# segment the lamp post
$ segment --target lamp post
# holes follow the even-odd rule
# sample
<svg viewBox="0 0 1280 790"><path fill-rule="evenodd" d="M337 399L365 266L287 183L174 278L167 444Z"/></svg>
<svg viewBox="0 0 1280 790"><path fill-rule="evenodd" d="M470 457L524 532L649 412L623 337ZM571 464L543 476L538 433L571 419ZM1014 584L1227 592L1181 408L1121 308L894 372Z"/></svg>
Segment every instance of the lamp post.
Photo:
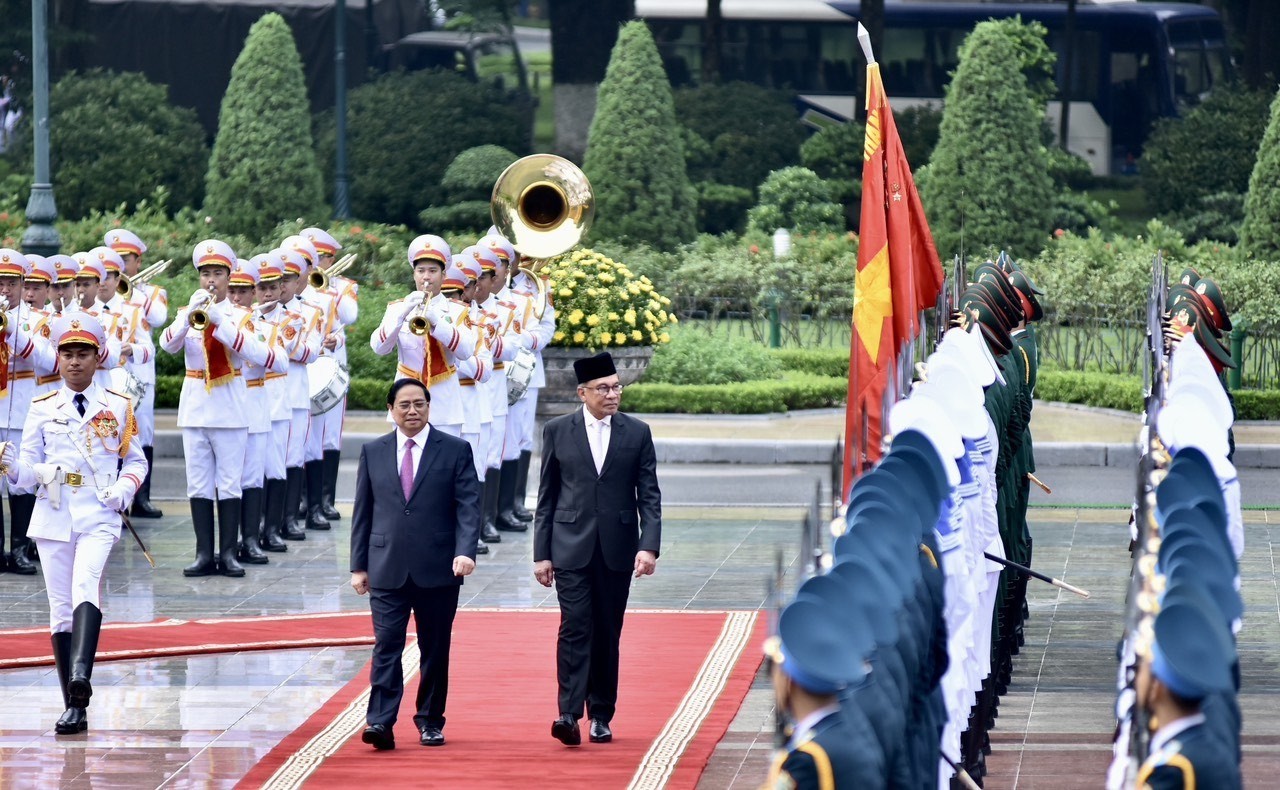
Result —
<svg viewBox="0 0 1280 790"><path fill-rule="evenodd" d="M58 253L60 246L60 237L53 223L58 218L50 172L49 135L49 61L47 27L48 13L47 0L32 0L33 81L34 95L34 167L33 182L26 210L28 225L22 240L22 251L46 256Z"/></svg>
<svg viewBox="0 0 1280 790"><path fill-rule="evenodd" d="M335 187L334 216L338 219L347 219L350 215L348 180L346 153L346 86L345 25L346 4L345 0L336 0L335 37L335 129L336 135L335 158Z"/></svg>

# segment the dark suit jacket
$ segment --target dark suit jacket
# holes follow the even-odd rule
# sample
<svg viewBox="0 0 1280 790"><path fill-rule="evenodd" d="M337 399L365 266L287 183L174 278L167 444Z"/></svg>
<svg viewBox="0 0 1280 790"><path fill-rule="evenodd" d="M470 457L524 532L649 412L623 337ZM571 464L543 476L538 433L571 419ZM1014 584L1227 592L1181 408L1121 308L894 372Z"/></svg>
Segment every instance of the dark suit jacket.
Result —
<svg viewBox="0 0 1280 790"><path fill-rule="evenodd" d="M649 425L619 412L612 417L610 439L601 473L597 475L586 433L582 408L549 421L544 428L539 493L535 517L534 562L550 560L554 567L569 570L583 569L590 563L598 539L607 568L616 571L631 571L639 549L659 553L661 530L661 496L656 475L656 456Z"/></svg>
<svg viewBox="0 0 1280 790"><path fill-rule="evenodd" d="M480 490L468 442L430 428L408 502L404 497L400 480L395 431L365 444L361 451L351 527L351 571L368 571L370 587L389 589L399 588L409 579L422 588L462 584L451 568L456 556L475 558L481 519L479 506Z"/></svg>

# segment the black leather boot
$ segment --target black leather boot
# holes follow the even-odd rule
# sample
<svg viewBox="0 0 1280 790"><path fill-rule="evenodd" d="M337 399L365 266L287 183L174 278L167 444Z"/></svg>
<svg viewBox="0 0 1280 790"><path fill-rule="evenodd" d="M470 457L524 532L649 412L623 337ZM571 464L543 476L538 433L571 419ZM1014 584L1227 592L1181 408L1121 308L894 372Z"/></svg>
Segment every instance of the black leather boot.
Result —
<svg viewBox="0 0 1280 790"><path fill-rule="evenodd" d="M98 607L86 601L78 605L74 611L70 654L71 658L71 670L69 675L67 696L69 707L87 708L92 695L91 678L101 625L102 615Z"/></svg>
<svg viewBox="0 0 1280 790"><path fill-rule="evenodd" d="M301 500L301 493L304 475L303 467L291 467L286 470L286 485L283 512L282 537L286 540L306 540L306 532L304 526L296 518L296 512Z"/></svg>
<svg viewBox="0 0 1280 790"><path fill-rule="evenodd" d="M497 504L498 475L497 470L489 469L486 473L485 479L482 485L481 499L482 521L480 539L484 544L495 543L500 543L502 539L500 532L495 527Z"/></svg>
<svg viewBox="0 0 1280 790"><path fill-rule="evenodd" d="M304 472L299 489L299 499L294 505L294 516L296 520L305 524L307 517L307 502L306 498L307 492L307 479L305 473L305 461L304 464Z"/></svg>
<svg viewBox="0 0 1280 790"><path fill-rule="evenodd" d="M219 536L219 562L221 575L231 577L244 577L245 571L237 559L242 503L240 499L226 499L217 501Z"/></svg>
<svg viewBox="0 0 1280 790"><path fill-rule="evenodd" d="M36 501L36 494L11 494L9 499L11 512L11 544L12 552L9 558L9 570L14 573L24 575L33 575L37 573L37 569L30 559L27 532Z"/></svg>
<svg viewBox="0 0 1280 790"><path fill-rule="evenodd" d="M262 517L263 488L259 487L243 489L241 501L241 518L240 523L241 539L237 552L237 559L244 563L253 564L268 564L269 558L260 547L259 534Z"/></svg>
<svg viewBox="0 0 1280 790"><path fill-rule="evenodd" d="M335 501L337 480L340 467L340 451L334 450L326 450L323 454L323 495L321 503L322 513L327 520L334 522L341 519L341 514L337 511Z"/></svg>
<svg viewBox="0 0 1280 790"><path fill-rule="evenodd" d="M71 663L72 632L56 632L51 635L54 658L65 708L64 712L55 725L55 733L60 735L77 734L87 730L87 713L84 707L71 707L68 696L68 687Z"/></svg>
<svg viewBox="0 0 1280 790"><path fill-rule="evenodd" d="M517 462L516 488L512 508L512 513L517 519L528 522L533 521L534 513L523 506L528 486L528 479L532 453L528 451L522 451Z"/></svg>
<svg viewBox="0 0 1280 790"><path fill-rule="evenodd" d="M268 552L286 552L288 548L282 537L282 532L284 513L284 505L286 484L284 480L267 479L265 488L263 509L264 515L264 524L260 542L261 548Z"/></svg>
<svg viewBox="0 0 1280 790"><path fill-rule="evenodd" d="M214 555L214 501L206 498L191 498L190 503L193 525L196 538L196 561L182 570L185 577L197 577L215 574L217 570Z"/></svg>
<svg viewBox="0 0 1280 790"><path fill-rule="evenodd" d="M515 517L511 509L514 505L518 461L504 461L499 469L489 469L486 479L493 477L497 479L497 488L495 506L495 525L498 530L514 532L524 532L528 530L528 523Z"/></svg>
<svg viewBox="0 0 1280 790"><path fill-rule="evenodd" d="M150 500L152 473L152 468L154 464L154 447L144 446L143 451L148 464L147 473L134 498L131 509L131 515L136 518L163 518L163 512L151 504Z"/></svg>
<svg viewBox="0 0 1280 790"><path fill-rule="evenodd" d="M328 530L332 527L322 510L324 470L324 461L307 461L304 467L306 486L306 528L314 530Z"/></svg>

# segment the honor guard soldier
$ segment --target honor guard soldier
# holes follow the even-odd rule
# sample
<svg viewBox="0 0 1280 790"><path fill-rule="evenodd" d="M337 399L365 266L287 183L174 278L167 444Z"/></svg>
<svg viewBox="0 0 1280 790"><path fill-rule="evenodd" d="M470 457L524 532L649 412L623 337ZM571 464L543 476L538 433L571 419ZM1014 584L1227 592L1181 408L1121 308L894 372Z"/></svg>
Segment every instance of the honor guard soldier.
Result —
<svg viewBox="0 0 1280 790"><path fill-rule="evenodd" d="M371 337L370 344L375 353L387 356L394 348L398 355L397 378L413 378L428 386L431 397L431 426L460 439L464 422L457 371L457 360L473 356L476 346L476 333L469 328L466 321L467 308L442 296L439 292L445 270L452 257L448 244L438 236L424 235L414 239L408 250L409 263L412 267L415 290L404 299L389 304L378 329Z"/></svg>
<svg viewBox="0 0 1280 790"><path fill-rule="evenodd" d="M546 380L541 351L551 342L555 330L556 312L547 295L539 290L535 276L518 268L519 256L508 240L492 231L479 244L489 246L509 264L511 278L506 297L500 293L500 298L518 303L517 318L520 332L526 337L521 344L535 355L533 372L524 396L509 407L503 458L505 462L512 459L517 461L515 483L509 489L509 497L500 501L500 514L511 514L500 521L505 524L532 522L532 513L523 506L527 491L529 467L533 449L538 395Z"/></svg>
<svg viewBox="0 0 1280 790"><path fill-rule="evenodd" d="M156 376L154 352L149 360L132 359L125 366L144 386L136 413L139 429L139 440L148 461L148 475L134 500L131 515L138 518L160 518L164 513L150 503L151 478L150 469L153 463L155 426L154 409ZM135 328L135 334L146 333L149 337L153 331L166 325L168 316L168 298L165 289L155 284L133 282L128 290L126 302L140 311L145 327ZM115 229L105 234L104 244L120 255L124 265L124 275L131 278L138 275L147 246L137 235L126 229Z"/></svg>
<svg viewBox="0 0 1280 790"><path fill-rule="evenodd" d="M54 281L49 288L49 303L48 310L53 314L61 314L65 310L74 308L77 299L75 283L76 276L79 270L79 263L70 255L58 254L46 258L55 265L56 276ZM60 376L54 387L61 386Z"/></svg>
<svg viewBox="0 0 1280 790"><path fill-rule="evenodd" d="M779 614L777 634L766 645L777 708L791 720L792 732L783 752L775 758L765 789L772 790L841 790L883 785L875 778L867 785L859 754L861 744L848 727L840 706L840 693L862 682L867 674L865 661L873 647L869 627L857 628L849 615L852 602L834 594L840 588L829 579L818 577L801 586L794 601Z"/></svg>
<svg viewBox="0 0 1280 790"><path fill-rule="evenodd" d="M292 400L295 396L293 385L297 379L287 373L295 359L314 354L318 346L317 337L306 332L306 320L303 315L287 311L282 304L291 298L283 283L284 270L291 262L298 271L302 266L302 255L294 250L276 249L260 257L257 312L261 321L272 327L278 344L277 355L282 351L288 361L285 373L267 372L264 378L272 436L266 447L264 525L261 542L263 550L278 552L287 551L285 540L304 540L306 530L293 519L286 520L286 502L292 502L288 495L288 455L293 418ZM300 488L302 471L299 467L296 481Z"/></svg>
<svg viewBox="0 0 1280 790"><path fill-rule="evenodd" d="M196 540L196 561L182 571L188 577L209 575L244 576L244 570L236 558L241 514L241 478L249 427L249 402L241 369L247 359L267 366L270 350L252 331L249 313L233 305L227 298L230 274L237 257L228 244L212 238L196 245L191 258L201 286L193 293L187 307L177 311L174 322L162 333L161 346L169 353L185 355L186 375L179 400L178 427L182 430L188 494ZM215 499L219 532L218 553L214 552Z"/></svg>
<svg viewBox="0 0 1280 790"><path fill-rule="evenodd" d="M36 376L50 376L56 368L53 351L47 339L46 314L41 310L35 310L25 299L25 279L32 275L31 263L35 261L37 277L47 277L52 266L40 256L24 256L16 250L0 248L0 293L7 302L3 343L0 347L0 408L5 409L5 440L16 448L20 445L23 428L31 401L36 394ZM27 535L35 500L33 492L10 485L9 490L10 518L10 552L0 554L0 568L22 575L34 575L37 571L30 555L30 544ZM0 553L3 548L3 518L0 514Z"/></svg>
<svg viewBox="0 0 1280 790"><path fill-rule="evenodd" d="M278 339L276 326L260 318L255 310L256 291L259 275L259 261L263 256L250 260L238 259L229 279L228 299L237 307L252 314L252 320L244 330L254 333L257 340L267 347L266 364L259 364L246 357L242 370L246 389L249 423L248 434L241 478L241 539L237 554L239 561L251 564L266 564L269 560L260 545L259 530L262 521L265 465L272 433L271 406L265 387L267 373L284 374L288 368L287 355Z"/></svg>
<svg viewBox="0 0 1280 790"><path fill-rule="evenodd" d="M29 535L37 543L49 603L53 653L66 709L54 727L57 734L72 734L87 731L87 710L92 694L91 678L101 624L100 581L109 553L121 534L121 513L128 507L146 472L146 461L136 441L137 430L129 398L101 387L93 380L106 340L99 320L84 313L69 312L55 321L50 335L56 344L63 386L32 401L26 420L20 452L6 446L0 459L12 487L38 490Z"/></svg>
<svg viewBox="0 0 1280 790"><path fill-rule="evenodd" d="M344 371L348 368L346 329L358 320L358 286L354 280L329 272L342 246L332 235L320 228L306 228L300 234L311 241L317 252L317 271L324 273L322 279L327 280L327 287L319 289L328 295L330 308L327 316L322 354L332 356ZM332 521L341 517L335 506L336 487L340 464L342 430L345 416L346 400L345 394L341 404L318 416L322 432L324 483L322 511L326 518Z"/></svg>

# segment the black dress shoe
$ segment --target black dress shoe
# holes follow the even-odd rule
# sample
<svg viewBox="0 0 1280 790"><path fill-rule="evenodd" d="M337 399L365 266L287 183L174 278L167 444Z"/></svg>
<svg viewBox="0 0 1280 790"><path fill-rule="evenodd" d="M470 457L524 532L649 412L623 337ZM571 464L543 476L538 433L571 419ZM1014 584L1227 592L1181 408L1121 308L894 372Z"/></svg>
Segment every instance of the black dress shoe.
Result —
<svg viewBox="0 0 1280 790"><path fill-rule="evenodd" d="M489 547L483 542L479 542L477 545L477 549L476 551L477 555L486 555L490 553Z"/></svg>
<svg viewBox="0 0 1280 790"><path fill-rule="evenodd" d="M595 743L609 743L612 739L612 733L607 723L602 720L593 718L590 725L589 738L590 742Z"/></svg>
<svg viewBox="0 0 1280 790"><path fill-rule="evenodd" d="M577 720L571 715L563 714L553 724L551 730L552 736L567 746L575 746L580 745L581 741L580 731Z"/></svg>
<svg viewBox="0 0 1280 790"><path fill-rule="evenodd" d="M501 533L496 529L492 523L488 522L483 522L481 529L480 539L486 543L500 543L502 539Z"/></svg>
<svg viewBox="0 0 1280 790"><path fill-rule="evenodd" d="M377 750L392 750L396 747L393 734L388 726L383 724L374 724L366 727L362 735L362 741L373 746Z"/></svg>
<svg viewBox="0 0 1280 790"><path fill-rule="evenodd" d="M163 518L163 511L153 506L147 497L136 497L132 504L130 513L134 518L155 519Z"/></svg>
<svg viewBox="0 0 1280 790"><path fill-rule="evenodd" d="M64 713L55 724L55 733L60 735L75 734L87 731L88 727L87 718L87 710L82 707L68 707Z"/></svg>
<svg viewBox="0 0 1280 790"><path fill-rule="evenodd" d="M528 523L516 520L510 517L509 514L500 514L495 523L496 528L501 531L518 532L526 532L529 527Z"/></svg>
<svg viewBox="0 0 1280 790"><path fill-rule="evenodd" d="M37 567L28 558L25 544L14 551L9 555L8 570L13 573L23 575L35 575L38 571Z"/></svg>
<svg viewBox="0 0 1280 790"><path fill-rule="evenodd" d="M419 728L420 736L420 745L425 746L441 746L445 744L445 739L441 728L425 725Z"/></svg>

